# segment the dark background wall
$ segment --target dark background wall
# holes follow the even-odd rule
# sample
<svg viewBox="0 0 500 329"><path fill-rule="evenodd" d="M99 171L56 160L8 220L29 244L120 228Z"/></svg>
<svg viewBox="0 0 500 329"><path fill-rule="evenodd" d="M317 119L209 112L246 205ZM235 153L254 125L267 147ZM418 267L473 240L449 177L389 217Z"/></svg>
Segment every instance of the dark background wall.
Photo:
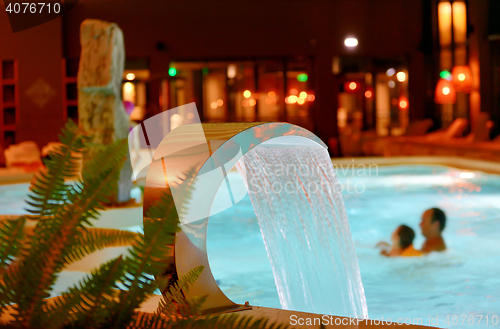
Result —
<svg viewBox="0 0 500 329"><path fill-rule="evenodd" d="M88 17L115 22L124 30L127 59L146 59L152 73L166 72L170 60L193 60L266 58L308 56L314 58L315 67L313 80L316 93L315 111L312 115L318 135L325 140L336 134L336 116L338 87L341 81L331 73L331 56L350 55L371 58L403 58L408 65L410 86L410 114L412 118L422 118L434 109L428 108L434 86L429 79L429 57L421 43L425 39L423 3L428 0L320 0L316 1L282 0L267 1L191 0L154 0L148 1L126 0L81 0L75 8L58 20L12 35L5 11L0 12L0 58L18 58L21 102L21 124L17 141L30 139L35 140L41 145L55 138L56 133L63 123L61 58L78 59L80 54L79 29L81 22ZM25 92L38 78L42 78L55 89L55 94L43 109L39 109L25 97ZM347 34L356 35L360 45L353 51L348 51L342 43ZM164 43L166 50L161 51L156 48L159 42Z"/></svg>
<svg viewBox="0 0 500 329"><path fill-rule="evenodd" d="M196 60L309 56L315 58L315 86L316 96L315 113L312 114L316 133L325 140L336 134L336 118L338 86L341 82L333 76L331 68L332 55L350 55L380 58L404 58L409 66L411 116L418 119L425 115L425 96L428 89L425 76L425 57L421 50L423 20L421 0L354 0L318 1L278 0L272 1L184 0L180 1L84 0L79 3L76 8L63 17L64 51L66 57L75 58L79 57L80 48L78 35L81 22L87 18L96 18L117 23L124 32L127 58L148 59L151 73L166 72L169 60ZM355 51L348 51L343 44L343 39L350 33L359 39L359 45ZM156 45L160 42L165 44L167 51L158 51Z"/></svg>
<svg viewBox="0 0 500 329"><path fill-rule="evenodd" d="M421 0L385 0L381 1L365 0L305 1L294 0L256 1L203 0L161 1L111 0L83 0L70 12L64 16L65 54L73 57L79 55L78 29L84 18L95 18L116 22L124 31L128 56L155 57L155 43L162 40L167 45L169 55L173 58L188 58L242 56L260 56L297 54L304 55L317 53L318 49L338 53L344 52L343 41L347 33L354 33L360 41L357 53L383 57L394 55L402 55L416 51L421 37L422 25ZM315 46L310 42L316 40Z"/></svg>
<svg viewBox="0 0 500 329"><path fill-rule="evenodd" d="M61 19L56 19L37 27L16 33L12 33L4 6L0 3L0 60L7 60L17 59L18 63L19 110L20 122L17 127L16 138L16 143L28 140L36 141L40 147L51 141L57 140L57 135L63 123L62 94L62 32ZM41 78L53 92L44 106L39 108L26 94L29 88L35 84Z"/></svg>

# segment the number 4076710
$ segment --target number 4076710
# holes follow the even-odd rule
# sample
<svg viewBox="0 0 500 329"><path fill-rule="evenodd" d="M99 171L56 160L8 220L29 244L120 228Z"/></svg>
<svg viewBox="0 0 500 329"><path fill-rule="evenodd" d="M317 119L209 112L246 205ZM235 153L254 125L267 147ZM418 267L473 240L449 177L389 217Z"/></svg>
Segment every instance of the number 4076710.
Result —
<svg viewBox="0 0 500 329"><path fill-rule="evenodd" d="M6 8L6 12L18 14L40 14L44 12L47 13L60 13L61 9L61 3L14 3L10 2Z"/></svg>
<svg viewBox="0 0 500 329"><path fill-rule="evenodd" d="M497 315L488 316L490 315L482 316L484 315L449 315L445 317L444 323L448 325L481 325L479 324L488 325L498 325L499 320Z"/></svg>

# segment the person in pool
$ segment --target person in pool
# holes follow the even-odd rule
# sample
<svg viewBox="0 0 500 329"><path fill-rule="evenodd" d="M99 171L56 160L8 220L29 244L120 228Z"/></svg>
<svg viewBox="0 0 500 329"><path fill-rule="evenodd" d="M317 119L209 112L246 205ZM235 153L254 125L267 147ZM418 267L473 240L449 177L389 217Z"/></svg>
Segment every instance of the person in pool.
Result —
<svg viewBox="0 0 500 329"><path fill-rule="evenodd" d="M393 243L390 249L382 249L381 254L385 256L392 257L417 257L422 255L422 252L417 250L413 247L413 241L415 237L415 233L413 229L405 225L401 225L394 231L391 237L391 240ZM378 246L388 246L388 244L382 243Z"/></svg>
<svg viewBox="0 0 500 329"><path fill-rule="evenodd" d="M444 251L446 247L442 234L446 224L446 216L443 210L436 208L432 208L427 210L423 213L420 225L422 234L425 238L425 241L422 247L421 251L425 254L435 251Z"/></svg>

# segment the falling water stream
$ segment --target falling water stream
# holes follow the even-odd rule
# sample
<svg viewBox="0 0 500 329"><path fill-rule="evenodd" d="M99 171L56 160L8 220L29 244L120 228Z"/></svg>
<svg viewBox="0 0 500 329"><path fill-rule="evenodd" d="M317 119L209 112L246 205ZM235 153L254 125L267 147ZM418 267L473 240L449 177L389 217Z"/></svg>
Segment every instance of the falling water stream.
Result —
<svg viewBox="0 0 500 329"><path fill-rule="evenodd" d="M282 308L322 314L358 317L368 317L366 301L348 221L339 185L330 159L326 150L321 147L308 147L280 148L263 144L249 152L237 163L237 167L245 183L256 214L272 268L279 297Z"/></svg>

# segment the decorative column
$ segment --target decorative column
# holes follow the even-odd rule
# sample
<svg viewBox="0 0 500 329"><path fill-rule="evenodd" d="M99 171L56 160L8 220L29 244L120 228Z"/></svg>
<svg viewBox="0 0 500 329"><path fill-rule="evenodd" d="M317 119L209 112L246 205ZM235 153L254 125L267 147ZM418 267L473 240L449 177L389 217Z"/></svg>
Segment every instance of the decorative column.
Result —
<svg viewBox="0 0 500 329"><path fill-rule="evenodd" d="M82 22L80 31L81 43L81 55L77 80L78 90L78 105L79 127L93 136L93 142L99 144L109 144L119 139L127 138L130 124L129 117L125 111L121 97L121 85L125 59L124 40L122 30L116 24L92 19L88 19ZM116 193L111 199L111 203L121 203L129 201L132 184L131 177L132 171L129 158L127 158L120 175ZM86 154L88 159L92 154Z"/></svg>

